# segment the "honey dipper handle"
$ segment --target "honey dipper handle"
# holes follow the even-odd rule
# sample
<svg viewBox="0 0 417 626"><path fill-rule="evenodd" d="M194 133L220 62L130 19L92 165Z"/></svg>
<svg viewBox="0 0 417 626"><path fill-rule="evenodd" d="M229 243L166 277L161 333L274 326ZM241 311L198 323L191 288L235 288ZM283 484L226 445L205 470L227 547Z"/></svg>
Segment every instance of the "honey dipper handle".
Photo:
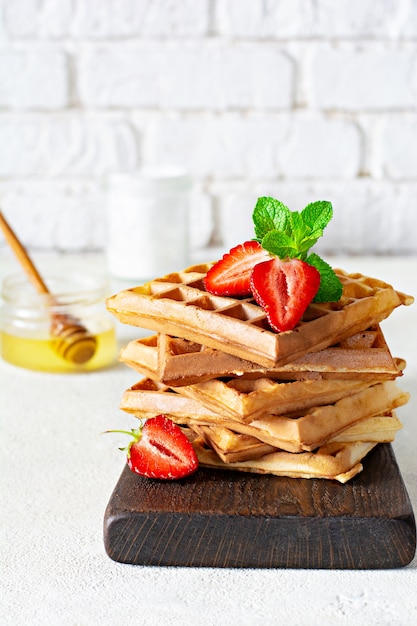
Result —
<svg viewBox="0 0 417 626"><path fill-rule="evenodd" d="M1 211L0 212L0 227L8 243L31 281L39 293L49 294L49 291L38 271L31 260L26 250L6 220Z"/></svg>

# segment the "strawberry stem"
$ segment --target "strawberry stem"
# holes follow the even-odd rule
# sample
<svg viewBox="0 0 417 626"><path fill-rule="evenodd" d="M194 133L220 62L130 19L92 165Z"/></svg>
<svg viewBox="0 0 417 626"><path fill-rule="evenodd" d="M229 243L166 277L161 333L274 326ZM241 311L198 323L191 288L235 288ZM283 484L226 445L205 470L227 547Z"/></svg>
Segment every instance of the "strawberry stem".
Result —
<svg viewBox="0 0 417 626"><path fill-rule="evenodd" d="M127 447L123 448L119 448L120 451L127 451L128 459L130 455L130 449L133 444L138 442L142 435L142 422L138 429L131 428L131 431L116 429L107 430L101 433L102 434L113 433L117 433L126 434L133 438L129 443Z"/></svg>
<svg viewBox="0 0 417 626"><path fill-rule="evenodd" d="M134 429L131 429L131 431L115 429L110 429L112 430L107 430L101 433L101 434L114 433L119 433L126 434L130 436L135 435L137 432L141 432Z"/></svg>
<svg viewBox="0 0 417 626"><path fill-rule="evenodd" d="M131 431L115 429L107 430L100 434L114 433L117 433L126 434L133 438L129 446L137 442L141 438L142 434L142 422L140 426L140 427L136 429L132 428Z"/></svg>

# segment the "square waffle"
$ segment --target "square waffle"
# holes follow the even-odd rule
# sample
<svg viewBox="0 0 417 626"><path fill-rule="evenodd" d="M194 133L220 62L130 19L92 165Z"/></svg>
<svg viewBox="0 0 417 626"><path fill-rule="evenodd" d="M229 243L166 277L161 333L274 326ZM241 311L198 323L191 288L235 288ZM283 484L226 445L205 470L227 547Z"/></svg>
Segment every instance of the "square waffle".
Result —
<svg viewBox="0 0 417 626"><path fill-rule="evenodd" d="M317 352L311 352L284 366L273 368L263 368L257 364L209 347L181 338L169 336L162 333L132 341L120 351L119 359L128 366L142 374L173 387L193 384L220 377L267 377L275 380L324 379L389 380L399 376L404 365L399 367L391 355L380 326L376 326L357 334L336 345Z"/></svg>
<svg viewBox="0 0 417 626"><path fill-rule="evenodd" d="M217 413L235 420L248 422L276 411L283 415L296 412L301 412L315 406L332 404L343 398L353 394L372 385L372 381L353 380L301 380L286 382L273 380L269 378L259 378L255 379L215 379L193 385L176 387L176 391L182 395L189 397Z"/></svg>
<svg viewBox="0 0 417 626"><path fill-rule="evenodd" d="M185 423L192 417L205 423L209 423L213 421L219 422L224 418L192 399L177 393L166 386L151 379L142 379L128 389L123 393L119 409L144 419L160 414L163 414L171 416L175 414L177 423Z"/></svg>
<svg viewBox="0 0 417 626"><path fill-rule="evenodd" d="M120 408L141 418L147 418L162 412L177 424L192 426L198 425L211 426L221 426L243 435L254 437L264 443L295 453L305 450L313 450L360 420L390 411L405 404L409 398L409 394L399 389L395 382L391 381L376 384L344 398L333 404L318 406L299 414L280 415L272 413L246 423L237 419L227 418L221 413L214 412L198 402L149 379L145 379L126 391L121 400Z"/></svg>
<svg viewBox="0 0 417 626"><path fill-rule="evenodd" d="M223 426L207 426L195 424L190 428L204 440L205 444L213 449L224 463L230 463L255 459L259 458L271 452L278 451L278 448L260 441L254 436L238 433ZM394 441L397 430L402 429L402 424L393 411L387 415L376 416L369 418L365 418L344 430L338 435L331 437L327 443L345 443L366 442L385 443Z"/></svg>
<svg viewBox="0 0 417 626"><path fill-rule="evenodd" d="M374 442L332 443L319 448L313 452L306 452L299 454L292 454L281 450L266 454L257 459L228 463L224 463L212 448L208 447L202 438L196 438L193 443L201 467L205 467L283 476L294 478L320 478L334 480L345 483L364 469L360 461L378 444Z"/></svg>
<svg viewBox="0 0 417 626"><path fill-rule="evenodd" d="M337 343L378 323L389 315L397 306L412 304L413 298L397 291L385 282L359 274L349 274L341 270L335 270L343 285L343 297L336 303L313 303L309 305L302 321L293 331L275 333L269 326L263 309L251 298L237 298L213 296L206 291L203 280L211 264L204 264L191 267L181 272L173 273L140 286L122 291L107 299L107 308L120 322L188 339L259 364L265 367L274 367L288 363L309 352L320 350Z"/></svg>

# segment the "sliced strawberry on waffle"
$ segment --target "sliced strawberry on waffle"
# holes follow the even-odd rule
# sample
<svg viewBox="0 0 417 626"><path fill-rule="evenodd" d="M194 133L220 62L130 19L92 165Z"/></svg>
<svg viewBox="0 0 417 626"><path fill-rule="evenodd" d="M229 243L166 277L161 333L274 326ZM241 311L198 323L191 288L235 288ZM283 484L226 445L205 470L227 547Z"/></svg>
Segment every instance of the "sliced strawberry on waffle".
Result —
<svg viewBox="0 0 417 626"><path fill-rule="evenodd" d="M278 332L282 332L294 329L301 319L306 309L318 291L320 284L320 272L314 267L299 259L281 260L276 257L270 260L260 263L255 266L251 274L251 290L256 301L264 310L271 327Z"/></svg>
<svg viewBox="0 0 417 626"><path fill-rule="evenodd" d="M255 265L270 258L269 254L258 242L254 241L247 241L234 247L212 266L205 278L205 286L208 291L215 295L238 296L247 296L251 294L250 280L252 271Z"/></svg>
<svg viewBox="0 0 417 626"><path fill-rule="evenodd" d="M301 212L291 211L282 202L270 197L260 197L257 202L252 215L257 240L248 241L233 248L208 271L205 280L206 290L215 295L244 296L252 295L265 312L272 328L278 332L283 332L294 329L301 319L307 307L313 300L317 302L338 301L342 295L343 287L340 280L332 268L315 253L308 254L310 249L322 235L333 214L331 203L327 201L318 201L308 204Z"/></svg>

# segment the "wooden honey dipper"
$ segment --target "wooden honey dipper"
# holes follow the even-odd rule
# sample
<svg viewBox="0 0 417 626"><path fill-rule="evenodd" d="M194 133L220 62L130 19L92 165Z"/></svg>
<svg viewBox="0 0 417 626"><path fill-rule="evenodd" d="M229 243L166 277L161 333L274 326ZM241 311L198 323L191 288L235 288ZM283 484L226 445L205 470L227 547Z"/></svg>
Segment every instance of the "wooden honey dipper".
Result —
<svg viewBox="0 0 417 626"><path fill-rule="evenodd" d="M80 365L87 362L94 356L97 346L97 339L87 331L78 319L71 315L62 313L51 313L51 330L52 344L55 351L59 356L68 362ZM0 211L0 227L7 241L33 285L39 294L48 296L48 302L51 306L59 304L58 300L51 293L29 256L26 250Z"/></svg>

